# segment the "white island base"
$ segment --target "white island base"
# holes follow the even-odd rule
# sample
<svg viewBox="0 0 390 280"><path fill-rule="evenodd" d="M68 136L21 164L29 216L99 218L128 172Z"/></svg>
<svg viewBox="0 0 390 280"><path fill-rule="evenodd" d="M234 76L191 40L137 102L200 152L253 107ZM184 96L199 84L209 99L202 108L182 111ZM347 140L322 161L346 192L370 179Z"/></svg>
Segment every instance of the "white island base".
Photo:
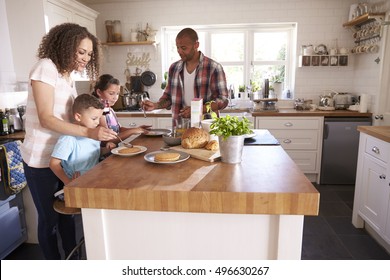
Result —
<svg viewBox="0 0 390 280"><path fill-rule="evenodd" d="M265 260L297 260L301 259L303 227L304 215L274 215L252 214L226 214L204 213L110 210L83 208L82 215L87 255L87 260L205 260L244 260L254 260L258 259Z"/></svg>

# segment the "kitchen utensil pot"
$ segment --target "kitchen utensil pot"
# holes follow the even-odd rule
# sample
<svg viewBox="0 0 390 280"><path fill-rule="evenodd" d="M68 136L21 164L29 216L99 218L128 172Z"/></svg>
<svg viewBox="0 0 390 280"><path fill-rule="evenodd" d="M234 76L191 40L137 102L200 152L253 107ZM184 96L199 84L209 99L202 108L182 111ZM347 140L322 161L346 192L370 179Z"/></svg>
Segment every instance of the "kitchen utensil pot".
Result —
<svg viewBox="0 0 390 280"><path fill-rule="evenodd" d="M148 87L154 85L156 81L156 76L153 72L149 71L146 71L141 74L141 81L143 85Z"/></svg>

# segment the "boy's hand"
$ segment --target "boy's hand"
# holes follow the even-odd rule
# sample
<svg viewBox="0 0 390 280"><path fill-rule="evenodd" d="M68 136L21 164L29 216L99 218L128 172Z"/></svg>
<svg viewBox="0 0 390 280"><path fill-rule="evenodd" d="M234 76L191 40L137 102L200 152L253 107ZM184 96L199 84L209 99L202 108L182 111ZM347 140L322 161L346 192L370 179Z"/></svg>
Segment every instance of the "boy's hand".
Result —
<svg viewBox="0 0 390 280"><path fill-rule="evenodd" d="M112 142L107 142L106 144L106 148L110 150L114 149L115 147L116 149L116 144Z"/></svg>

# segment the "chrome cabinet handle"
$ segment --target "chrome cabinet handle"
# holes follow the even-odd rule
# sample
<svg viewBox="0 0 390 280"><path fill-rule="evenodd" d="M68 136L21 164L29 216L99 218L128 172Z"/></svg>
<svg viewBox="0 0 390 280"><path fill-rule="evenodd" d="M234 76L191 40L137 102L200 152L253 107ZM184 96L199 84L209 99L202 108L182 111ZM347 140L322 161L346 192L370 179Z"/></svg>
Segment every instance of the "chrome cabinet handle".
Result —
<svg viewBox="0 0 390 280"><path fill-rule="evenodd" d="M378 177L381 179L386 179L386 175L382 174Z"/></svg>
<svg viewBox="0 0 390 280"><path fill-rule="evenodd" d="M290 139L286 139L282 141L284 142L282 143L284 143L288 144L292 142Z"/></svg>
<svg viewBox="0 0 390 280"><path fill-rule="evenodd" d="M288 122L284 124L286 127L291 127L294 125L290 122Z"/></svg>
<svg viewBox="0 0 390 280"><path fill-rule="evenodd" d="M374 146L372 149L372 150L374 153L379 154L380 152L380 151L378 147Z"/></svg>

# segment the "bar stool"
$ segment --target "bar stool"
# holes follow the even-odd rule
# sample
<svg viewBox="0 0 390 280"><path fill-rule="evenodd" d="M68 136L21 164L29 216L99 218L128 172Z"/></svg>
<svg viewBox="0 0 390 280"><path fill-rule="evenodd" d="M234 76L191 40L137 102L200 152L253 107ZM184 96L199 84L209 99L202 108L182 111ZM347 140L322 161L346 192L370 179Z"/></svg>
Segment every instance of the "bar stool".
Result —
<svg viewBox="0 0 390 280"><path fill-rule="evenodd" d="M54 210L58 213L60 214L69 215L77 215L81 214L81 210L80 208L66 207L64 201L57 199L55 199L53 205ZM81 256L82 248L85 242L84 238L83 236L77 245L76 245L66 258L66 260L69 260L77 251L79 254L79 256Z"/></svg>

